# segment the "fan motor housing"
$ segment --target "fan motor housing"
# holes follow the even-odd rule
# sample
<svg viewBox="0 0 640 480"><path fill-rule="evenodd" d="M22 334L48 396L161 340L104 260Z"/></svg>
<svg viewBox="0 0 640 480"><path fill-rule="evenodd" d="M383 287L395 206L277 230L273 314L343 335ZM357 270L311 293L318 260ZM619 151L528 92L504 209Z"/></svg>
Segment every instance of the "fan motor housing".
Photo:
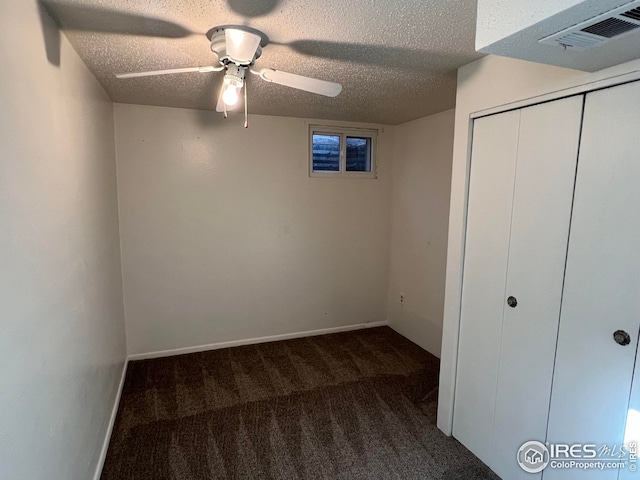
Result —
<svg viewBox="0 0 640 480"><path fill-rule="evenodd" d="M262 49L268 42L268 38L264 33L246 26L225 25L211 28L206 35L211 42L210 47L212 52L218 57L218 61L222 64L234 63L247 66L252 65L261 55ZM239 63L228 55L226 45L225 30L231 28L248 32L257 35L261 37L261 41L251 62L241 62Z"/></svg>

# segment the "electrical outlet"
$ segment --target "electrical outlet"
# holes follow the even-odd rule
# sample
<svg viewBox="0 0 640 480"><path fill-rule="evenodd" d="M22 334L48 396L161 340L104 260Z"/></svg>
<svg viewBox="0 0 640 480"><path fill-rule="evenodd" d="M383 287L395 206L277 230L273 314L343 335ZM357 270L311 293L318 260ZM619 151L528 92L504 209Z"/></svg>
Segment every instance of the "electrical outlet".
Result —
<svg viewBox="0 0 640 480"><path fill-rule="evenodd" d="M405 300L405 296L404 293L400 293L399 296L400 304L404 304Z"/></svg>

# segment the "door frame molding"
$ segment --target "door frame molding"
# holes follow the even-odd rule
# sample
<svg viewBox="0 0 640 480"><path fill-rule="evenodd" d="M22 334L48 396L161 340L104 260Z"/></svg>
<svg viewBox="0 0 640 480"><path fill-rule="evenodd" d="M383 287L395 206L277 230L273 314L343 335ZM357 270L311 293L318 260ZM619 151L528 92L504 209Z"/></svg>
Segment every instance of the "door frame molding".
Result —
<svg viewBox="0 0 640 480"><path fill-rule="evenodd" d="M472 128L472 122L477 118L531 106L591 92L633 82L640 80L640 69L634 71L597 80L540 95L494 107L477 111L470 114L470 122Z"/></svg>

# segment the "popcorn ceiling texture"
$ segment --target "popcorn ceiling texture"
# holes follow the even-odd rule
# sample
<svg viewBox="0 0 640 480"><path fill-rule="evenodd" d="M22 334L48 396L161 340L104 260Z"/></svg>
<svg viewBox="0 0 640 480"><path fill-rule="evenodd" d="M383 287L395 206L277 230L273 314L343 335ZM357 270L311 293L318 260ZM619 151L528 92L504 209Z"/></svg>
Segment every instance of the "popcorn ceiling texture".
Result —
<svg viewBox="0 0 640 480"><path fill-rule="evenodd" d="M71 3L60 0L47 0L46 6L62 26L73 46L108 92L114 102L214 110L222 79L221 73L196 73L123 80L115 79L114 73L218 64L204 33L213 26L227 24L244 24L263 31L271 40L256 63L257 68L268 67L341 83L344 91L336 98L328 98L264 82L253 76L248 80L249 112L259 114L397 124L449 109L455 105L456 69L480 57L474 50L476 2L467 0L365 0L354 2L335 0L312 2L304 0L185 0L178 2L166 0L85 0ZM164 20L195 33L179 38L157 38L149 35L168 30L156 20ZM121 14L133 14L149 18L136 23L124 22Z"/></svg>

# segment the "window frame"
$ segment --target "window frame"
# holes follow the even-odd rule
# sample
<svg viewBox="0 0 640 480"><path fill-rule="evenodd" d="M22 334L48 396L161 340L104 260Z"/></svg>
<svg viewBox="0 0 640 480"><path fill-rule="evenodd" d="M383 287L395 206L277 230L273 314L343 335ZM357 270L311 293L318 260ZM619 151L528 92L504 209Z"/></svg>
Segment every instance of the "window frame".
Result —
<svg viewBox="0 0 640 480"><path fill-rule="evenodd" d="M308 154L309 170L309 177L314 178L354 178L377 179L377 156L376 154L378 129L355 128L315 124L309 126L308 142L309 142ZM313 171L313 135L319 135L336 136L340 137L339 171ZM346 161L347 137L360 138L367 138L371 140L370 157L371 171L367 172L346 170Z"/></svg>

